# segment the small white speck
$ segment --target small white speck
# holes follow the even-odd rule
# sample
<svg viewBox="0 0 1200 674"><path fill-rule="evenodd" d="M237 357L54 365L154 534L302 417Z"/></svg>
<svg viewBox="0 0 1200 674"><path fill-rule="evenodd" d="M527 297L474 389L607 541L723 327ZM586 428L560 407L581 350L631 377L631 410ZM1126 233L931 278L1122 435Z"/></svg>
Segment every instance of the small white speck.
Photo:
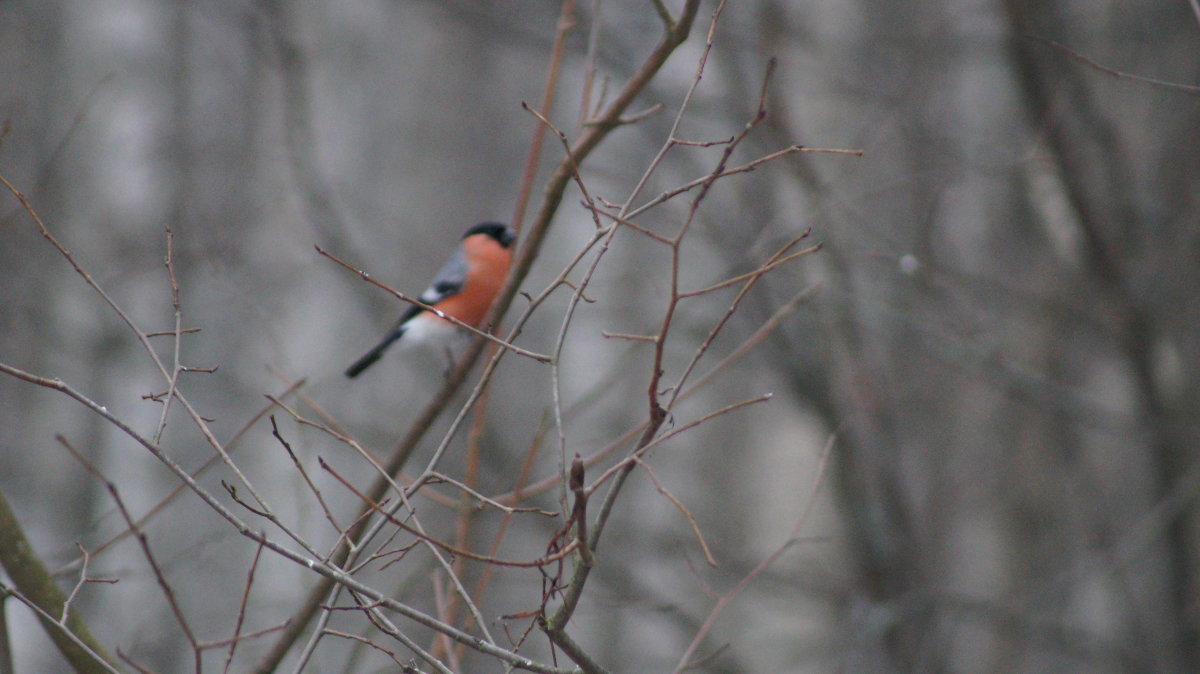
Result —
<svg viewBox="0 0 1200 674"><path fill-rule="evenodd" d="M899 260L899 266L902 273L910 276L916 274L920 269L921 264L916 257L910 254L904 254Z"/></svg>
<svg viewBox="0 0 1200 674"><path fill-rule="evenodd" d="M100 406L99 408L102 413L107 413L108 411L106 407L107 406Z"/></svg>

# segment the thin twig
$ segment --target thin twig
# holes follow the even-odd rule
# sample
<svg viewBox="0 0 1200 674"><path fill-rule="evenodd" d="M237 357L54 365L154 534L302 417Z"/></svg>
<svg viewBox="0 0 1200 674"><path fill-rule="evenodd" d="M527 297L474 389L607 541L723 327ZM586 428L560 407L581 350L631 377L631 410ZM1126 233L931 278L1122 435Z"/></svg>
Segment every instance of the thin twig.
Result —
<svg viewBox="0 0 1200 674"><path fill-rule="evenodd" d="M795 153L822 153L847 155L861 157L865 152L860 149L819 148L810 148L799 145L793 145L783 149L763 156L741 165L731 168L727 168L716 174L716 178L723 178L732 175L754 171L758 166ZM644 204L628 211L625 218L632 219L652 208L704 184L712 178L712 173L695 179L675 188L665 191Z"/></svg>
<svg viewBox="0 0 1200 674"><path fill-rule="evenodd" d="M686 518L695 537L704 554L706 562L713 568L717 568L718 564L713 557L709 547L706 542L695 518L685 505L666 488L645 460L635 455L634 459L650 478L658 491L675 505L682 515Z"/></svg>
<svg viewBox="0 0 1200 674"><path fill-rule="evenodd" d="M144 527L189 488L185 484L181 483L137 520L138 527ZM230 439L225 446L231 455L238 447L242 438L269 412L274 403L258 410ZM91 551L93 556L99 555L129 536L131 532L127 529L110 538ZM220 456L213 454L200 467L190 473L193 478L199 477L220 461ZM286 398L305 384L307 380L301 379L291 383L277 398L267 396L273 400ZM75 569L76 563L72 562L58 569L55 573L59 574Z"/></svg>
<svg viewBox="0 0 1200 674"><path fill-rule="evenodd" d="M172 369L166 393L161 397L162 407L158 424L152 439L155 443L160 442L162 435L166 428L169 412L174 400L180 374L184 371L181 362L182 336L182 307L179 288L174 269L174 237L172 229L166 228L166 252L164 265L167 269L174 316L174 337L172 341Z"/></svg>
<svg viewBox="0 0 1200 674"><path fill-rule="evenodd" d="M153 573L175 618L188 642L192 647L196 674L202 672L201 661L202 649L176 597L174 589L168 581L156 559L149 544L149 540L145 533L139 530L120 496L115 484L110 481L105 480L105 486L116 504L120 513L142 549L143 554Z"/></svg>
<svg viewBox="0 0 1200 674"><path fill-rule="evenodd" d="M745 356L755 346L762 342L788 316L802 303L818 291L821 286L814 285L799 292L780 308L749 337L695 382L686 388L677 399L675 403L682 402L703 389L722 372ZM636 436L645 430L646 421L630 428L612 442L584 457L584 464L588 467L594 466L634 440ZM516 503L541 493L559 483L561 478L556 474L538 480L521 489L498 495L492 498L502 503Z"/></svg>
<svg viewBox="0 0 1200 674"><path fill-rule="evenodd" d="M576 653L574 646L565 633L565 628L575 611L593 567L590 557L580 559L563 594L561 602L552 617L544 618L544 632L583 668L597 667L582 652ZM630 205L671 147L684 114L702 75L717 21L724 4L723 0L714 11L704 51L697 66L695 78L685 97L673 124L669 139L644 173L619 212L620 217L625 216ZM638 448L651 442L666 417L665 411L657 404L655 389L661 372L663 337L672 317L675 301L670 302L663 318L664 331L660 333L660 341L655 344L655 355L649 388L649 418L638 442ZM623 483L631 468L631 463L616 479L600 505L587 547L594 550L602 534ZM697 3L688 1L678 23L672 22L661 3L656 4L670 33L679 25L690 25L698 8ZM677 281L677 265L672 266L672 292ZM673 246L673 255L677 263L678 248ZM606 248L612 237L611 233L606 239Z"/></svg>
<svg viewBox="0 0 1200 674"><path fill-rule="evenodd" d="M339 525L324 498L320 490L310 477L288 442L281 435L274 414L269 416L272 434L285 450L294 466L301 475L306 484L317 500L327 520L339 535L344 535L345 529Z"/></svg>
<svg viewBox="0 0 1200 674"><path fill-rule="evenodd" d="M461 490L471 498L508 514L523 513L531 513L551 517L557 516L558 513L534 507L519 507L507 506L484 495L466 484L441 473L432 472L432 478L449 484Z"/></svg>
<svg viewBox="0 0 1200 674"><path fill-rule="evenodd" d="M527 452L515 484L517 491L521 489L528 481L533 466L543 441L547 421L543 419ZM497 555L501 545L506 538L508 529L513 520L513 513L505 513L495 531L488 554L493 557ZM476 584L473 595L479 602L489 584L494 572L498 567L490 565L484 565ZM461 644L458 650L462 651ZM465 627L470 627L469 622Z"/></svg>
<svg viewBox="0 0 1200 674"><path fill-rule="evenodd" d="M673 392L665 407L669 410L673 409L676 401L684 385L699 362L736 311L743 300L762 277L780 264L800 256L806 255L820 248L820 244L790 256L786 255L788 251L809 235L809 230L786 244L757 270L743 277L747 280L721 317L713 326L706 337L697 348L673 388Z"/></svg>
<svg viewBox="0 0 1200 674"><path fill-rule="evenodd" d="M1183 84L1156 79L1120 71L1107 67L1080 53L1053 40L1034 35L1026 35L1024 38L1044 43L1062 51L1072 58L1081 62L1099 71L1119 79L1126 79L1172 90L1190 93L1200 93L1200 86ZM1194 11L1198 11L1198 18L1200 18L1200 5L1197 5L1197 0L1189 0L1192 4Z"/></svg>
<svg viewBox="0 0 1200 674"><path fill-rule="evenodd" d="M639 341L652 343L656 343L658 340L658 335L643 335L620 333L615 333L602 330L601 335L606 338L621 339L633 341Z"/></svg>
<svg viewBox="0 0 1200 674"><path fill-rule="evenodd" d="M726 414L748 406L768 401L773 397L770 393L730 404L708 413L703 416L660 436L643 440L631 454L602 473L596 478L588 489L589 493L596 491L600 486L612 478L626 473L636 465L639 457L644 456L651 450L673 438L689 431L704 423ZM646 433L643 428L643 438Z"/></svg>
<svg viewBox="0 0 1200 674"><path fill-rule="evenodd" d="M323 633L329 635L359 642L385 654L398 666L403 674L422 674L419 670L400 660L395 653L385 648L374 641L361 636L326 628ZM445 674L452 674L454 673L431 656L431 660L426 660L439 671Z"/></svg>
<svg viewBox="0 0 1200 674"><path fill-rule="evenodd" d="M822 244L819 243L806 249L770 261L754 270L725 280L704 288L692 291L684 291L679 294L681 299L699 296L719 290L741 282L758 278L768 273L778 267L799 258L817 252L822 248Z"/></svg>
<svg viewBox="0 0 1200 674"><path fill-rule="evenodd" d="M228 673L234 659L237 647L242 639L242 630L245 618L250 592L254 582L255 574L259 564L264 546L260 542L255 550L255 554L251 562L235 622L233 636L230 641L223 672Z"/></svg>

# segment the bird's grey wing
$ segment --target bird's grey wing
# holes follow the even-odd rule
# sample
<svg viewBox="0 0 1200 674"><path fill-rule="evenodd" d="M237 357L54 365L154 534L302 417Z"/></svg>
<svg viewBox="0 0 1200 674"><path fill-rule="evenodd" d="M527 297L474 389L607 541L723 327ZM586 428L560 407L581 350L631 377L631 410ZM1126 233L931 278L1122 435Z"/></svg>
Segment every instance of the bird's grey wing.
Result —
<svg viewBox="0 0 1200 674"><path fill-rule="evenodd" d="M447 261L435 276L431 284L419 297L420 301L431 305L460 292L467 279L468 265L463 253L460 249Z"/></svg>

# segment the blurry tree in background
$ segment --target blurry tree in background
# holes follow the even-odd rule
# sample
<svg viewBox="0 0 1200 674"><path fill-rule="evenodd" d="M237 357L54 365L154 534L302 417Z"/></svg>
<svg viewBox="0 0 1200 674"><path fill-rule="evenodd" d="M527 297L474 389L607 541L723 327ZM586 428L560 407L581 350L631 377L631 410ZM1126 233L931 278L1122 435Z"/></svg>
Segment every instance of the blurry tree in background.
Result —
<svg viewBox="0 0 1200 674"><path fill-rule="evenodd" d="M89 671L85 650L21 602L70 602L68 627L121 671L379 671L409 663L418 671L582 670L624 672L1030 671L1200 671L1200 338L1200 9L1192 2L755 0L724 5L705 49L717 3L376 2L10 2L0 10L0 172L124 315L117 314L45 237L12 191L0 201L0 525L4 599L0 671ZM521 231L523 266L496 334L549 363L476 340L464 355L482 358L448 371L444 352L394 354L352 384L340 372L394 320L402 305L333 261L332 256L407 294L420 290L464 228L478 221L512 219L535 130L545 134ZM58 582L39 582L14 554L32 551ZM799 151L796 146L862 149L862 156ZM575 454L585 463L581 483L569 479Z"/></svg>

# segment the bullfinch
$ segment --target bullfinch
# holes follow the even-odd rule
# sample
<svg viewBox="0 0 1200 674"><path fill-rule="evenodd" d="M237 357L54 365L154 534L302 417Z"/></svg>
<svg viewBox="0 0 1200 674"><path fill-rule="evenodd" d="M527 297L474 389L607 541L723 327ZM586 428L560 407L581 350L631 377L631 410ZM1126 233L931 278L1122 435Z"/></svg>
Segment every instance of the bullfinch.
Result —
<svg viewBox="0 0 1200 674"><path fill-rule="evenodd" d="M458 248L436 275L430 285L417 299L472 327L478 327L506 279L512 260L512 245L516 237L515 231L502 223L486 222L472 227L465 232ZM345 371L347 377L354 378L377 361L392 344L401 340L408 344L448 337L460 331L458 326L417 305L411 305L402 315L395 326L379 343Z"/></svg>

